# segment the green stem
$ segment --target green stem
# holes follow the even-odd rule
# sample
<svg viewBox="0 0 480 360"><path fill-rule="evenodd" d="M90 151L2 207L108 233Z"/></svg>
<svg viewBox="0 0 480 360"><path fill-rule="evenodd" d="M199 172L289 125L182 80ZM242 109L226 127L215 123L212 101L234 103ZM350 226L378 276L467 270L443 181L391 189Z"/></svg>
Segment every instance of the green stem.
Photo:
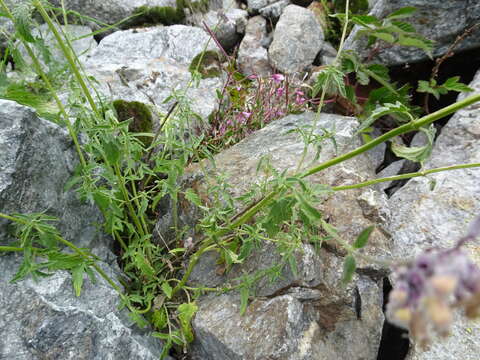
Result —
<svg viewBox="0 0 480 360"><path fill-rule="evenodd" d="M361 154L390 139L396 136L416 130L431 123L455 112L458 110L480 101L480 94L476 94L433 113L394 129L348 153L334 158L314 167L298 176L304 178L345 161ZM221 236L233 229L240 226L245 223L257 213L268 205L273 200L281 189L275 189L269 193L257 203L246 211L233 222L228 228L221 230Z"/></svg>
<svg viewBox="0 0 480 360"><path fill-rule="evenodd" d="M113 165L113 166L119 185L121 191L126 205L130 215L131 219L134 221L135 225L141 236L141 237L145 236L145 233L141 223L138 218L136 213L130 201L130 198L127 190L124 183L120 168L118 164Z"/></svg>
<svg viewBox="0 0 480 360"><path fill-rule="evenodd" d="M59 242L65 245L71 249L85 259L93 260L92 266L103 279L115 290L123 297L122 289L95 263L96 258L86 253L82 250L69 241L58 235L54 235L55 239ZM0 213L0 217L23 225L28 225L28 222L24 220L2 213ZM13 251L22 251L20 250L10 250ZM11 248L14 249L20 249L18 248ZM0 247L5 249L6 247Z"/></svg>
<svg viewBox="0 0 480 360"><path fill-rule="evenodd" d="M0 253L3 252L21 252L25 249L21 247L1 246L0 246Z"/></svg>
<svg viewBox="0 0 480 360"><path fill-rule="evenodd" d="M445 171L470 168L475 168L480 167L480 163L472 163L468 164L455 165L446 167L436 168L418 172L410 173L403 174L390 177L375 179L351 185L331 187L335 191L340 191L360 188L372 185L383 182L399 180L425 176L429 174L437 173Z"/></svg>
<svg viewBox="0 0 480 360"><path fill-rule="evenodd" d="M69 120L69 117L62 103L58 97L55 90L48 77L43 70L41 64L28 43L21 37L22 44L23 44L28 54L32 60L36 72L42 79L52 95L58 107L60 112L64 118L65 124L69 133L69 134L73 141L81 163L82 167L86 167L86 162L82 153L77 136ZM15 19L9 9L4 2L4 0L0 0L0 4L11 21L15 23Z"/></svg>
<svg viewBox="0 0 480 360"><path fill-rule="evenodd" d="M203 253L215 248L218 244L211 244L211 238L210 241L206 241L203 245L191 258L186 271L182 278L177 285L173 288L171 297L172 295L172 298L174 294L183 289L187 282L195 266Z"/></svg>
<svg viewBox="0 0 480 360"><path fill-rule="evenodd" d="M362 70L372 78L375 80L395 95L400 96L399 92L393 87L389 83L389 82L385 80L372 71L371 71L364 66L363 68L362 66Z"/></svg>
<svg viewBox="0 0 480 360"><path fill-rule="evenodd" d="M337 55L333 63L338 65L338 64L341 54L343 50L344 44L346 37L348 28L349 18L349 0L346 0L345 11L345 20L343 28L339 46Z"/></svg>
<svg viewBox="0 0 480 360"><path fill-rule="evenodd" d="M380 136L350 152L334 158L314 167L299 175L302 178L312 175L337 164L357 156L396 136L417 130L459 110L472 104L480 101L480 93L469 97L421 118L398 127Z"/></svg>
<svg viewBox="0 0 480 360"><path fill-rule="evenodd" d="M95 115L99 116L100 114L87 86L75 63L75 61L70 50L65 43L61 36L59 32L53 23L50 17L44 8L39 0L34 0L32 4L39 12L47 24L50 30L56 38L57 42L69 65L88 102Z"/></svg>

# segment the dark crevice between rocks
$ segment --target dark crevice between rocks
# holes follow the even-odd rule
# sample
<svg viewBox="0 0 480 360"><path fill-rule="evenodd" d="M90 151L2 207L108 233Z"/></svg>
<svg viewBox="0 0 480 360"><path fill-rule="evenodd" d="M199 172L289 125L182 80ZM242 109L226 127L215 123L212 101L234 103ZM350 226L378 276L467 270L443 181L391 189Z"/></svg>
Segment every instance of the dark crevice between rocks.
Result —
<svg viewBox="0 0 480 360"><path fill-rule="evenodd" d="M455 76L460 76L460 81L468 85L473 79L480 66L480 47L469 51L457 52L451 57L445 60L442 64L439 69L437 81L440 84L444 83L448 78ZM416 89L418 85L418 80L429 80L432 70L435 65L434 59L422 62L398 66L390 68L390 75L393 82L398 82L398 85L409 84ZM439 100L430 95L428 105L430 112L434 112L455 102L458 96L458 92L449 92L448 94L441 96ZM425 94L416 92L412 92L412 104L420 107L424 107L424 102ZM451 116L435 122L438 131L446 124Z"/></svg>
<svg viewBox="0 0 480 360"><path fill-rule="evenodd" d="M410 348L410 342L408 338L408 333L406 330L399 328L385 320L383 325L382 336L377 357L377 360L405 360ZM392 287L388 278L383 278L383 311L385 312L389 294L392 289Z"/></svg>

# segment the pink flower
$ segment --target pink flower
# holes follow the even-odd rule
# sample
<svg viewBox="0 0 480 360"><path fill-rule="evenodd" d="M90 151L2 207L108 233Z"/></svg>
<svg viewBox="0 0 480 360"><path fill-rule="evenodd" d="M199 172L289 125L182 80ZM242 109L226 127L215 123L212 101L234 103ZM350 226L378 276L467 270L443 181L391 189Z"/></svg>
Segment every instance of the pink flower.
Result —
<svg viewBox="0 0 480 360"><path fill-rule="evenodd" d="M272 73L271 78L275 83L279 83L283 81L284 81L285 78L284 75L280 74L273 74Z"/></svg>
<svg viewBox="0 0 480 360"><path fill-rule="evenodd" d="M252 114L251 112L247 112L243 111L244 112L239 113L237 117L238 121L241 123L245 124Z"/></svg>
<svg viewBox="0 0 480 360"><path fill-rule="evenodd" d="M285 90L284 87L281 87L277 89L276 92L277 97L282 97L284 93Z"/></svg>
<svg viewBox="0 0 480 360"><path fill-rule="evenodd" d="M251 80L254 80L258 78L258 76L254 74L250 75L247 77L247 78Z"/></svg>
<svg viewBox="0 0 480 360"><path fill-rule="evenodd" d="M304 97L297 94L295 101L296 104L299 105L303 105L306 101L306 99Z"/></svg>

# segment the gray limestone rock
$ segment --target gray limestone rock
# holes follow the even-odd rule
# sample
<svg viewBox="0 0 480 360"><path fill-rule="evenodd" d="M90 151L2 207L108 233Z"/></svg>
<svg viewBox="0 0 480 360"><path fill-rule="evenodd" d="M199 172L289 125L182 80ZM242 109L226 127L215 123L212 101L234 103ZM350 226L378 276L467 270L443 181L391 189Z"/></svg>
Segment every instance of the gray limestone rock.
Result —
<svg viewBox="0 0 480 360"><path fill-rule="evenodd" d="M224 174L234 197L239 196L247 192L253 184L262 181L262 174L257 174L257 167L260 160L267 157L271 165L280 172L287 170L287 174L293 175L303 151L304 145L299 134L290 131L298 127L306 127L313 124L316 114L307 112L300 115L290 115L275 121L234 146L222 152L215 157L215 171ZM390 241L380 229L389 219L389 211L383 206L385 195L375 191L374 196L377 200L367 202L374 205L370 208L363 202L359 200L363 193L372 191L366 188L337 192L322 203L320 210L333 226L337 227L340 233L348 241L353 241L362 230L374 223L379 227L373 233L368 247L364 249L370 255L381 256L387 254ZM315 160L315 151L311 148L304 161L304 168L316 163L322 162L349 151L361 145L361 139L353 137L359 124L356 119L337 115L321 113L318 119L316 133L321 136L323 129L334 132L337 148L328 140L323 142L319 160ZM368 155L364 154L306 178L312 183L336 186L352 184L376 178L375 169ZM189 171L194 174L202 171L194 165Z"/></svg>
<svg viewBox="0 0 480 360"><path fill-rule="evenodd" d="M77 246L94 248L99 241L103 242L107 239L98 233L95 224L101 222L102 218L98 209L90 204L80 202L73 191L63 192L66 181L73 175L74 169L78 162L73 143L65 130L54 124L38 118L32 109L7 100L0 100L0 209L5 213L26 213L46 211L48 215L56 216L60 219L59 230L67 239L75 239ZM4 244L8 237L6 231L6 222L0 219L0 239Z"/></svg>
<svg viewBox="0 0 480 360"><path fill-rule="evenodd" d="M92 33L92 31L88 26L72 25L57 27L57 29L65 34L71 42L72 48L80 61L84 60L87 54L96 48L97 44L93 37L94 36L86 36ZM67 64L67 61L56 40L53 34L49 29L47 24L43 24L32 30L32 35L41 37L44 41L45 45L51 53L51 57L52 63L48 64L50 69L56 66L63 66ZM21 43L18 48L28 64L32 64L33 62L30 58L26 50ZM39 49L33 48L35 55L39 58L41 63L46 64Z"/></svg>
<svg viewBox="0 0 480 360"><path fill-rule="evenodd" d="M86 0L64 0L64 4L66 9L72 10L76 11L84 16L88 16L107 24L114 24L132 15L132 14L138 7L145 6L151 7L156 6L167 6L176 7L176 0L109 0L98 1ZM52 5L59 7L61 6L61 0L52 0Z"/></svg>
<svg viewBox="0 0 480 360"><path fill-rule="evenodd" d="M250 11L257 12L262 8L263 8L279 0L248 0L247 2L248 8Z"/></svg>
<svg viewBox="0 0 480 360"><path fill-rule="evenodd" d="M269 63L267 50L263 45L268 41L267 30L267 21L261 16L256 16L249 19L246 28L246 33L240 44L237 59L237 63L241 72L247 76L254 74L260 76L267 76L272 73L272 69Z"/></svg>
<svg viewBox="0 0 480 360"><path fill-rule="evenodd" d="M204 28L204 22L214 32L217 39L224 49L229 50L233 48L239 41L241 37L245 32L247 22L248 12L244 10L233 8L234 9L222 10L224 9L216 10L211 10L205 14L197 13L191 15L190 22L199 27Z"/></svg>
<svg viewBox="0 0 480 360"><path fill-rule="evenodd" d="M285 294L269 298L257 298L249 304L244 315L240 315L239 298L235 295L229 294L207 297L199 302L199 311L194 320L193 324L197 337L192 347L193 359L198 360L288 359L293 360L373 359L377 355L383 317L381 310L382 299L378 285L368 278L360 278L355 288L345 291L344 297L337 298L323 289L313 289L293 287Z"/></svg>
<svg viewBox="0 0 480 360"><path fill-rule="evenodd" d="M276 21L281 15L286 7L291 4L290 0L281 0L266 6L263 8L259 10L260 16L261 15L265 18L267 18Z"/></svg>
<svg viewBox="0 0 480 360"><path fill-rule="evenodd" d="M389 228L393 240L392 253L398 257L407 257L415 255L425 249L433 247L450 247L467 231L468 225L480 212L480 170L476 168L451 172L445 172L429 175L425 178L412 179L392 196L389 202L390 207L394 213ZM477 103L457 112L442 130L435 143L431 158L425 162L424 168L427 169L465 163L480 162L480 126L478 120L480 108ZM480 350L480 342L477 335L480 330L479 322L457 321L450 337L435 341L429 351L412 350L408 360L430 360L459 358L471 360L478 358ZM480 254L475 243L468 247L472 257L480 264ZM480 92L480 71L469 86ZM432 181L436 186L431 189Z"/></svg>
<svg viewBox="0 0 480 360"><path fill-rule="evenodd" d="M374 3L370 14L381 18L402 7L412 6L417 8L417 12L410 18L403 20L412 24L418 32L428 39L435 41L435 48L433 53L435 57L443 55L455 40L457 36L462 35L465 30L480 21L480 2L473 0L452 0L448 1L438 0L379 0ZM428 56L422 50L412 47L395 47L382 49L371 61L389 65L396 65L427 60ZM357 39L356 36L358 28L354 28L346 42L346 49L352 49L366 59L370 50L366 48L366 38ZM477 27L473 34L461 42L454 51L458 51L480 47L480 28Z"/></svg>
<svg viewBox="0 0 480 360"><path fill-rule="evenodd" d="M383 321L381 290L374 280L357 276L347 288L341 286L342 267L343 259L332 249L315 249L311 244L302 244L295 253L297 270L295 274L289 266L284 267L279 277L272 281L267 275L252 287L252 293L259 296L249 304L245 315L239 315L239 296L235 293L202 298L199 303L199 310L193 324L197 337L192 349L194 359L324 359L374 359L377 353ZM231 194L235 197L243 194L263 176L257 173L258 162L267 155L272 166L280 172L293 173L303 150L303 143L299 135L288 131L297 127L308 126L314 122L315 114L306 113L299 115L290 115L272 123L215 157L215 173L224 175ZM385 197L371 189L333 194L319 208L332 225L336 226L345 239L352 240L366 227L375 222L381 228L388 217L385 207ZM216 287L225 283L236 284L240 276L266 270L279 263L281 256L274 245L264 243L242 264L236 265L226 273L219 267L215 253L207 253L194 268L190 280L190 285ZM322 144L321 162L358 146L361 140L353 138L358 123L355 119L336 115L320 114L316 134L322 133L323 129L335 132L338 150L328 141ZM308 178L312 183L338 185L354 183L374 177L374 171L367 156L363 156ZM379 255L383 247L388 246L388 241L380 231L374 231L367 253ZM208 177L193 187L203 199L202 188L208 187ZM310 165L315 159L313 149L307 153L305 164ZM198 174L203 166L194 165L187 171L191 174ZM359 267L371 268L363 263L359 261Z"/></svg>
<svg viewBox="0 0 480 360"><path fill-rule="evenodd" d="M108 359L141 360L145 359L154 360L158 359L162 350L162 346L158 339L149 336L148 332L138 329L129 318L125 310L117 310L120 303L118 295L105 281L97 276L97 281L94 285L86 278L81 296L75 297L72 287L70 274L62 271L36 282L30 279L13 284L9 282L22 260L16 255L0 256L0 268L2 275L0 282L0 358L22 360L49 359L60 359L71 360L84 359L101 360ZM108 275L114 277L115 273L108 266L102 266Z"/></svg>
<svg viewBox="0 0 480 360"><path fill-rule="evenodd" d="M162 349L161 342L149 336L146 331L141 331L129 320L126 311L117 310L121 300L115 290L98 276L95 285L86 277L81 297L76 297L73 290L70 273L62 271L36 281L28 278L16 283L9 283L23 260L18 254L4 254L0 260L0 358L24 360L45 359L158 359ZM114 257L110 249L110 239L99 231L96 225L102 221L102 216L95 206L79 201L74 190L64 191L65 182L72 176L78 159L71 140L65 130L54 124L38 118L32 109L19 105L12 101L0 100L0 212L8 214L42 212L59 218L57 226L62 236L79 247L88 247L105 262L99 262L99 266L113 279L118 275ZM3 219L0 223L0 245L10 244L12 240L7 222Z"/></svg>
<svg viewBox="0 0 480 360"><path fill-rule="evenodd" d="M182 91L186 89L186 96L193 111L205 118L215 109L217 102L215 90L221 86L221 79L217 78L202 79L197 86L190 84L192 78L189 67L193 59L204 50L216 50L215 45L203 29L181 25L174 25L116 32L104 38L88 58L85 64L86 71L98 81L98 88L105 95L113 100L120 99L128 101L138 101L149 104L153 103L163 111L168 111L171 103L165 104L164 100L171 95L173 91Z"/></svg>
<svg viewBox="0 0 480 360"><path fill-rule="evenodd" d="M272 66L282 72L287 73L294 73L303 71L312 64L319 51L322 49L324 36L321 26L312 11L295 5L289 5L284 10L277 24L274 32L272 44L269 49L269 58Z"/></svg>

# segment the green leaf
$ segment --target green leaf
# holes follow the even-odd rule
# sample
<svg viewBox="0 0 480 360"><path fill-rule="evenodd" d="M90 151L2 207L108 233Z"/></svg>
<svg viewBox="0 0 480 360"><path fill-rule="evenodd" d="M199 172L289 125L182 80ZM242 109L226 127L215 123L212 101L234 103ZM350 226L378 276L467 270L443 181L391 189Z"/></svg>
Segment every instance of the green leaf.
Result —
<svg viewBox="0 0 480 360"><path fill-rule="evenodd" d="M83 281L85 266L85 264L81 264L71 270L72 276L73 286L75 291L75 295L78 297L81 293L81 289L83 285Z"/></svg>
<svg viewBox="0 0 480 360"><path fill-rule="evenodd" d="M134 256L134 263L136 267L140 270L141 270L142 274L147 276L149 278L154 278L156 273L155 269L150 264L142 253L138 252L136 252Z"/></svg>
<svg viewBox="0 0 480 360"><path fill-rule="evenodd" d="M167 318L168 316L163 306L158 310L154 310L152 317L152 323L156 328L160 330L164 329L167 325L168 323Z"/></svg>
<svg viewBox="0 0 480 360"><path fill-rule="evenodd" d="M415 146L409 147L392 142L391 149L396 156L404 158L413 161L422 163L430 156L433 146L436 130L432 124L428 129L426 128L419 129L426 134L427 140L427 145L418 147Z"/></svg>
<svg viewBox="0 0 480 360"><path fill-rule="evenodd" d="M463 92L470 92L474 91L474 89L460 82L459 83L460 77L458 76L448 78L442 86L446 89L450 91Z"/></svg>
<svg viewBox="0 0 480 360"><path fill-rule="evenodd" d="M280 227L282 223L291 219L292 217L292 207L296 201L292 198L288 197L279 200L272 204L270 210L268 217L267 217L263 226L267 232L270 237L274 237L280 230Z"/></svg>
<svg viewBox="0 0 480 360"><path fill-rule="evenodd" d="M239 264L243 262L243 260L237 254L232 251L228 249L225 249L224 252L226 259L229 264L235 264L235 263Z"/></svg>
<svg viewBox="0 0 480 360"><path fill-rule="evenodd" d="M324 87L327 95L332 95L339 94L344 97L346 97L344 77L346 75L334 66L327 66L320 72L318 76L312 92L313 96L316 96Z"/></svg>
<svg viewBox="0 0 480 360"><path fill-rule="evenodd" d="M423 50L430 56L433 49L433 42L419 36L409 36L401 34L398 40L398 44L403 46L414 47L419 48Z"/></svg>
<svg viewBox="0 0 480 360"><path fill-rule="evenodd" d="M353 244L353 247L357 249L361 249L362 248L366 245L371 234L375 228L375 227L373 224L362 231Z"/></svg>
<svg viewBox="0 0 480 360"><path fill-rule="evenodd" d="M375 31L376 32L371 32L371 34L370 35L377 38L387 42L390 43L394 43L396 40L394 36L387 32Z"/></svg>
<svg viewBox="0 0 480 360"><path fill-rule="evenodd" d="M390 81L389 70L387 67L379 64L372 64L367 66L367 69L386 81Z"/></svg>
<svg viewBox="0 0 480 360"><path fill-rule="evenodd" d="M300 207L300 208L307 217L314 223L316 222L314 221L320 220L322 217L321 213L306 200L300 193L296 193L295 195L298 200Z"/></svg>
<svg viewBox="0 0 480 360"><path fill-rule="evenodd" d="M397 27L401 30L407 32L415 33L416 31L415 27L409 23L405 22L393 21L392 24Z"/></svg>
<svg viewBox="0 0 480 360"><path fill-rule="evenodd" d="M198 309L198 306L194 303L184 303L179 305L177 309L178 315L180 322L181 328L187 342L191 342L194 338L193 333L191 327L191 320Z"/></svg>
<svg viewBox="0 0 480 360"><path fill-rule="evenodd" d="M413 117L410 113L410 109L405 105L398 101L393 104L389 103L386 103L382 106L378 107L372 112L368 118L363 121L357 132L357 135L363 131L367 128L371 126L376 120L382 117L387 115L396 114L400 116L403 120L407 121L413 119Z"/></svg>
<svg viewBox="0 0 480 360"><path fill-rule="evenodd" d="M352 23L365 27L370 28L369 24L370 25L373 25L378 27L382 25L381 24L380 20L376 17L371 15L355 15L351 17L351 19Z"/></svg>
<svg viewBox="0 0 480 360"><path fill-rule="evenodd" d="M193 189L189 188L185 191L185 198L190 202L199 207L202 206L202 203L198 195L197 195Z"/></svg>
<svg viewBox="0 0 480 360"><path fill-rule="evenodd" d="M173 289L172 288L166 280L165 282L163 282L161 286L162 290L169 299L171 298Z"/></svg>
<svg viewBox="0 0 480 360"><path fill-rule="evenodd" d="M31 43L35 43L35 39L33 36L31 32L30 25L29 21L22 16L15 16L14 22L15 28L15 29L20 37L27 42Z"/></svg>
<svg viewBox="0 0 480 360"><path fill-rule="evenodd" d="M116 141L111 141L104 142L104 147L103 147L107 161L111 164L117 164L120 158L120 149Z"/></svg>
<svg viewBox="0 0 480 360"><path fill-rule="evenodd" d="M396 19L400 19L409 17L417 11L418 10L414 7L403 7L391 13L387 16L387 19L391 20Z"/></svg>
<svg viewBox="0 0 480 360"><path fill-rule="evenodd" d="M356 263L355 259L352 255L348 255L345 259L343 266L343 270L342 281L343 284L347 284L352 280L354 273L356 269Z"/></svg>
<svg viewBox="0 0 480 360"><path fill-rule="evenodd" d="M240 309L240 314L243 315L247 309L250 292L248 287L246 286L242 286L240 289L240 302L241 300Z"/></svg>
<svg viewBox="0 0 480 360"><path fill-rule="evenodd" d="M129 312L128 316L129 316L132 321L138 326L141 328L144 328L148 326L149 324L147 320L142 316L139 314L135 312Z"/></svg>

